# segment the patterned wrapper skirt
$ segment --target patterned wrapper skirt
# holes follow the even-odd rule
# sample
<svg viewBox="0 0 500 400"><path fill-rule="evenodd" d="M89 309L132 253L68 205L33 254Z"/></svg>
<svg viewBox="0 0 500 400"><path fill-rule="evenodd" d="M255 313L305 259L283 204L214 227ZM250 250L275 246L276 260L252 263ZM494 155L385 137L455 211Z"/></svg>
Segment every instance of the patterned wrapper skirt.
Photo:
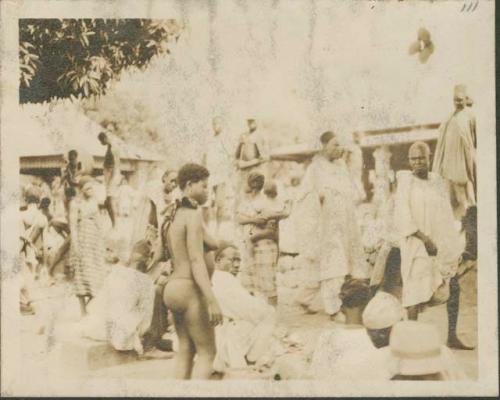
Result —
<svg viewBox="0 0 500 400"><path fill-rule="evenodd" d="M279 254L279 248L277 243L272 240L264 239L254 244L253 253L254 262L253 265L253 276L252 276L256 290L268 297L272 297L277 296L276 275L276 271Z"/></svg>
<svg viewBox="0 0 500 400"><path fill-rule="evenodd" d="M70 255L69 260L70 264L74 270L74 288L76 296L84 296L86 295L94 297L101 287L104 280L109 270L105 264L104 249L104 239L101 235L97 220L93 218L83 218L78 223L78 238L80 250L80 255L75 254L74 249L70 247Z"/></svg>

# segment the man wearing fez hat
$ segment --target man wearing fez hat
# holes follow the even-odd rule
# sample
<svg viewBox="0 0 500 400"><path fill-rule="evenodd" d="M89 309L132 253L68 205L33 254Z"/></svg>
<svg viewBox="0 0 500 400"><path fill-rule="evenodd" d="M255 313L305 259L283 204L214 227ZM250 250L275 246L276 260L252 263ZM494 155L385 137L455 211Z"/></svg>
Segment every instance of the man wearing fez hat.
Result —
<svg viewBox="0 0 500 400"><path fill-rule="evenodd" d="M471 109L467 105L471 100L464 85L457 85L454 89L454 101L455 109L451 116L440 127L440 132L435 152L432 170L447 180L450 185L451 202L457 219L463 218L468 207L476 205L476 121Z"/></svg>

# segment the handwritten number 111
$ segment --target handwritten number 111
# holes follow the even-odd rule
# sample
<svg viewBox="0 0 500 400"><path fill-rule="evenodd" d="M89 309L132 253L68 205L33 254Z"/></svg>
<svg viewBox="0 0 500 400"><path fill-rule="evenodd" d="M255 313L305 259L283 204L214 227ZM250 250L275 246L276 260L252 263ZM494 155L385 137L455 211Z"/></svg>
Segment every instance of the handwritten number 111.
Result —
<svg viewBox="0 0 500 400"><path fill-rule="evenodd" d="M474 1L476 2L465 3L464 2L461 12L471 12L475 11L478 5L479 1L479 0Z"/></svg>

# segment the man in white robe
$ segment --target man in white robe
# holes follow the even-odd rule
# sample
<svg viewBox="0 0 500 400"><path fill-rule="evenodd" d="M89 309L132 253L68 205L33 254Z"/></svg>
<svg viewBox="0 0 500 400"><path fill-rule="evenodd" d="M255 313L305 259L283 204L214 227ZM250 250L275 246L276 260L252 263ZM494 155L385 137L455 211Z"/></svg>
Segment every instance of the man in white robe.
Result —
<svg viewBox="0 0 500 400"><path fill-rule="evenodd" d="M395 225L400 236L402 291L402 305L408 308L409 319L416 320L423 305L430 301L437 289L442 285L451 285L448 312L449 324L448 347L470 349L459 341L456 335L456 324L458 317L458 304L459 288L456 274L464 246L457 229L449 200L449 192L446 183L439 175L429 172L430 158L430 148L423 142L415 142L409 149L409 161L412 171L400 171L397 176L398 184L395 201Z"/></svg>
<svg viewBox="0 0 500 400"><path fill-rule="evenodd" d="M343 158L343 149L336 134L326 131L321 137L322 151L314 157L304 177L297 205L302 216L296 227L299 236L300 256L301 262L304 267L305 281L297 300L303 306L310 311L317 311L317 295L320 291L324 309L332 318L339 312L341 305L339 294L346 274L358 278L368 278L368 266L364 257L360 231L355 217L356 188Z"/></svg>
<svg viewBox="0 0 500 400"><path fill-rule="evenodd" d="M448 120L440 126L440 133L435 152L432 170L449 181L452 205L457 219L463 218L468 207L476 205L476 120L469 107L466 107L467 96L465 85L456 85L454 93L455 110Z"/></svg>
<svg viewBox="0 0 500 400"><path fill-rule="evenodd" d="M276 322L276 314L274 308L261 299L251 295L241 284L236 276L239 270L240 254L236 247L228 246L220 249L215 256L216 268L212 277L212 282L214 294L222 310L224 318L224 323L216 328L217 355L214 364L215 371L224 372L226 368L244 368L250 363L257 363L268 354Z"/></svg>

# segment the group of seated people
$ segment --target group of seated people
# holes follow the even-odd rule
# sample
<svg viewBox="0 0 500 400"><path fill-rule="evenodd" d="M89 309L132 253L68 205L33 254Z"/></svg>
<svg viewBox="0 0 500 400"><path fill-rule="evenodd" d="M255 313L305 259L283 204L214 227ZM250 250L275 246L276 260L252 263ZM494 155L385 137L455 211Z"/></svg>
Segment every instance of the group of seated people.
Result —
<svg viewBox="0 0 500 400"><path fill-rule="evenodd" d="M443 215L437 215L436 204L440 204L451 215L447 201L439 196L419 196L414 202L406 201L410 193L415 197L415 191L406 190L404 178L416 181L425 193L438 190L433 185L435 178L429 174L419 178L420 168L401 177L396 198L398 224L406 223L408 243L419 238L427 253L425 258L419 253L409 258L407 248L386 246L385 262L377 280L371 282L346 276L340 291L341 309L346 323L325 330L320 336L315 349L308 357L310 362L303 369L301 378L328 379L335 377L351 379L455 379L460 373L448 348L443 345L434 327L415 320L424 307L435 298L433 282L423 288L420 281L407 271L435 271L432 264L419 265L435 255L432 246L436 247L419 229L419 220L414 221L415 210L431 211L439 217L432 220L431 233L435 232L437 246L441 246L439 239L455 229L452 223L443 224ZM135 240L128 262L124 265L116 258L97 295L89 305L89 313L81 322L83 335L90 338L107 341L117 350L135 350L139 355L152 348L171 352L174 348L172 340L165 339L169 326L169 303L164 290L169 280L169 261L161 262L152 244L154 240L144 239L147 233L134 230L133 236L142 236L142 240ZM238 246L222 242L212 254L215 268L211 281L213 293L222 313L223 321L215 330L217 352L213 368L219 375L230 369L263 364L271 346L277 325L274 301L267 301L255 295L243 286L238 276L241 260ZM456 337L456 326L458 315L458 282L461 272L453 271L455 275L449 277L448 315L449 321L448 347L467 349ZM43 219L36 203L29 205L23 217L25 227L39 225L30 220ZM428 148L420 144L411 148L410 155L416 154L414 158L428 159ZM469 218L464 218L464 226L475 226L474 208L469 208ZM463 255L475 259L475 249L467 249ZM165 252L166 247L161 240L157 241ZM410 321L404 321L406 307ZM408 204L414 208L409 209L400 206ZM284 379L286 374L276 373ZM475 239L464 242L474 243Z"/></svg>
<svg viewBox="0 0 500 400"><path fill-rule="evenodd" d="M146 351L156 348L162 351L173 351L173 340L164 338L169 327L167 306L163 297L163 289L168 278L165 270L155 279L147 270L151 254L151 247L148 241L142 240L134 245L127 265L115 264L106 278L99 293L89 307L89 314L81 322L81 331L83 336L96 340L108 341L118 351L134 350L141 355ZM224 319L224 323L216 328L217 356L214 365L214 372L222 374L229 368L244 368L249 365L259 364L259 360L265 360L276 324L275 309L260 298L252 295L244 288L237 277L241 260L238 248L230 244L226 244L215 252L215 271L212 278L213 291L221 307Z"/></svg>
<svg viewBox="0 0 500 400"><path fill-rule="evenodd" d="M388 274L375 294L371 293L368 281L346 277L341 290L342 312L345 316L345 323L323 330L308 357L300 376L286 376L286 372L276 369L275 379L396 380L448 380L463 379L463 372L457 364L449 348L443 345L437 329L432 325L417 321L406 320L406 313L401 303L393 293L398 284L394 274ZM172 351L172 341L161 339L168 329L167 313L162 294L162 285L155 285L146 272L151 250L149 242L141 241L134 246L127 266L115 265L89 311L89 316L83 320L85 336L108 341L116 350L134 350L140 354L155 346L166 351ZM249 293L242 285L237 276L240 269L241 258L237 246L226 244L215 252L215 269L212 279L213 290L223 314L224 322L216 328L217 355L214 364L214 371L221 376L229 369L240 369L266 362L277 326L276 310L263 299Z"/></svg>
<svg viewBox="0 0 500 400"><path fill-rule="evenodd" d="M404 309L398 299L386 290L390 285L381 288L375 295L371 294L368 281L346 277L341 289L342 306L341 311L346 317L345 323L322 330L315 344L302 355L291 360L287 360L287 364L278 362L274 370L274 380L291 379L305 379L337 381L442 380L458 380L465 379L465 375L450 349L444 345L436 326L424 322L408 320ZM291 363L298 364L290 368Z"/></svg>

